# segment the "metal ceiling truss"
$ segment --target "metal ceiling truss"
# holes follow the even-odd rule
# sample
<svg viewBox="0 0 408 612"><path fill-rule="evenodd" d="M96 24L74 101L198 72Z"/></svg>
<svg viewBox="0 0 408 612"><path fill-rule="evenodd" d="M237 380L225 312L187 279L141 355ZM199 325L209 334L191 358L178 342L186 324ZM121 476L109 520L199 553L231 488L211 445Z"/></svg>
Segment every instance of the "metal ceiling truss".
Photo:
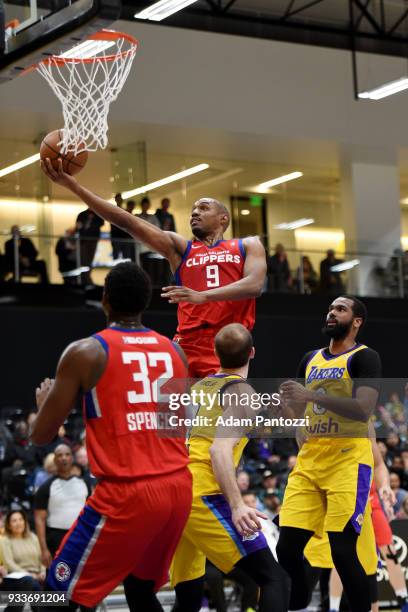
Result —
<svg viewBox="0 0 408 612"><path fill-rule="evenodd" d="M404 57L408 57L408 0L400 3L390 0L348 0L348 15L346 0L339 0L345 7L344 19L336 20L328 18L330 8L329 3L333 6L332 0L287 0L280 14L267 13L261 14L260 8L251 8L251 1L242 3L238 0L202 0L164 20L163 24L180 27L294 42ZM136 11L153 2L145 0L124 0L122 18L132 19ZM316 8L320 5L323 13L319 16ZM315 9L312 14L309 9Z"/></svg>

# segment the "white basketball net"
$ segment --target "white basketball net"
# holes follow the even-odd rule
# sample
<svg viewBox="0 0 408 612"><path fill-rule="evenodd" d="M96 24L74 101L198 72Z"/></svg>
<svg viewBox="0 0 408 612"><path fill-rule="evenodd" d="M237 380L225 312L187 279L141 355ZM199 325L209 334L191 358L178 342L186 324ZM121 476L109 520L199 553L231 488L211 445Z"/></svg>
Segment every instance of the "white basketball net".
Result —
<svg viewBox="0 0 408 612"><path fill-rule="evenodd" d="M136 41L133 42L117 33L113 39L91 39L60 56L52 56L37 66L37 70L47 81L62 104L64 120L64 126L61 150L63 154L71 152L75 155L82 150L93 151L106 148L108 126L107 119L110 105L118 96L130 71L137 48Z"/></svg>

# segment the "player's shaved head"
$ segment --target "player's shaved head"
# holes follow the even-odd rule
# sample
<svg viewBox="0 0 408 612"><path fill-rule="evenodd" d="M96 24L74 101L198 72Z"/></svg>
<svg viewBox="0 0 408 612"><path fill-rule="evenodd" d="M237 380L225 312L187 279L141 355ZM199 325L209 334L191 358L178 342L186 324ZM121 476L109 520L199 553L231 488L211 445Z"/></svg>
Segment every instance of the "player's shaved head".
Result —
<svg viewBox="0 0 408 612"><path fill-rule="evenodd" d="M220 361L222 367L228 369L240 368L246 365L250 358L253 347L253 342L251 334L244 326L238 323L233 323L223 327L217 334L215 338L215 349Z"/></svg>
<svg viewBox="0 0 408 612"><path fill-rule="evenodd" d="M217 213L223 216L222 224L223 226L223 230L225 231L229 225L230 221L230 213L227 207L223 203L218 200L214 198L208 197L203 197L196 202L194 206L196 206L202 203L206 203L215 209Z"/></svg>

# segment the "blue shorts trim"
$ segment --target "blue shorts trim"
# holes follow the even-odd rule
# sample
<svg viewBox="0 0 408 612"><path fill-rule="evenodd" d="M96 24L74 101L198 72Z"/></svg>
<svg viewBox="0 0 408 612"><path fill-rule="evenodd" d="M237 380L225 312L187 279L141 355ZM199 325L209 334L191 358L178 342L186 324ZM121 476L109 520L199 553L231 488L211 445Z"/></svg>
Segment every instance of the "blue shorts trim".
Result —
<svg viewBox="0 0 408 612"><path fill-rule="evenodd" d="M225 497L221 494L216 495L204 496L203 495L202 500L213 513L225 529L236 545L240 553L244 557L258 550L269 547L268 546L266 539L262 532L258 532L252 536L247 538L240 535L236 529L232 521L232 517L230 507Z"/></svg>
<svg viewBox="0 0 408 612"><path fill-rule="evenodd" d="M58 555L53 561L50 567L47 577L47 589L67 592L68 597L71 598L74 589L80 577L82 571L105 523L106 518L88 505L86 505L77 520Z"/></svg>
<svg viewBox="0 0 408 612"><path fill-rule="evenodd" d="M361 533L363 518L366 508L369 496L371 482L372 470L371 466L364 464L359 464L358 469L356 500L355 510L351 518L351 523L358 534Z"/></svg>

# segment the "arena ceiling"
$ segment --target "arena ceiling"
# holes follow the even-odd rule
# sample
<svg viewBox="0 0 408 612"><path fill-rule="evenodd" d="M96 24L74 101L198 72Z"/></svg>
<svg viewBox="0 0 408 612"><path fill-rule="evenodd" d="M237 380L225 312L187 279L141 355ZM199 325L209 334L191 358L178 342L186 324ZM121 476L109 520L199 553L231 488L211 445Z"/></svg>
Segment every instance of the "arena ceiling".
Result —
<svg viewBox="0 0 408 612"><path fill-rule="evenodd" d="M199 0L198 2L166 19L160 25L173 26L293 42L362 51L404 57L408 57L408 0ZM125 0L122 15L123 19L134 19L134 14L153 2L145 0Z"/></svg>

